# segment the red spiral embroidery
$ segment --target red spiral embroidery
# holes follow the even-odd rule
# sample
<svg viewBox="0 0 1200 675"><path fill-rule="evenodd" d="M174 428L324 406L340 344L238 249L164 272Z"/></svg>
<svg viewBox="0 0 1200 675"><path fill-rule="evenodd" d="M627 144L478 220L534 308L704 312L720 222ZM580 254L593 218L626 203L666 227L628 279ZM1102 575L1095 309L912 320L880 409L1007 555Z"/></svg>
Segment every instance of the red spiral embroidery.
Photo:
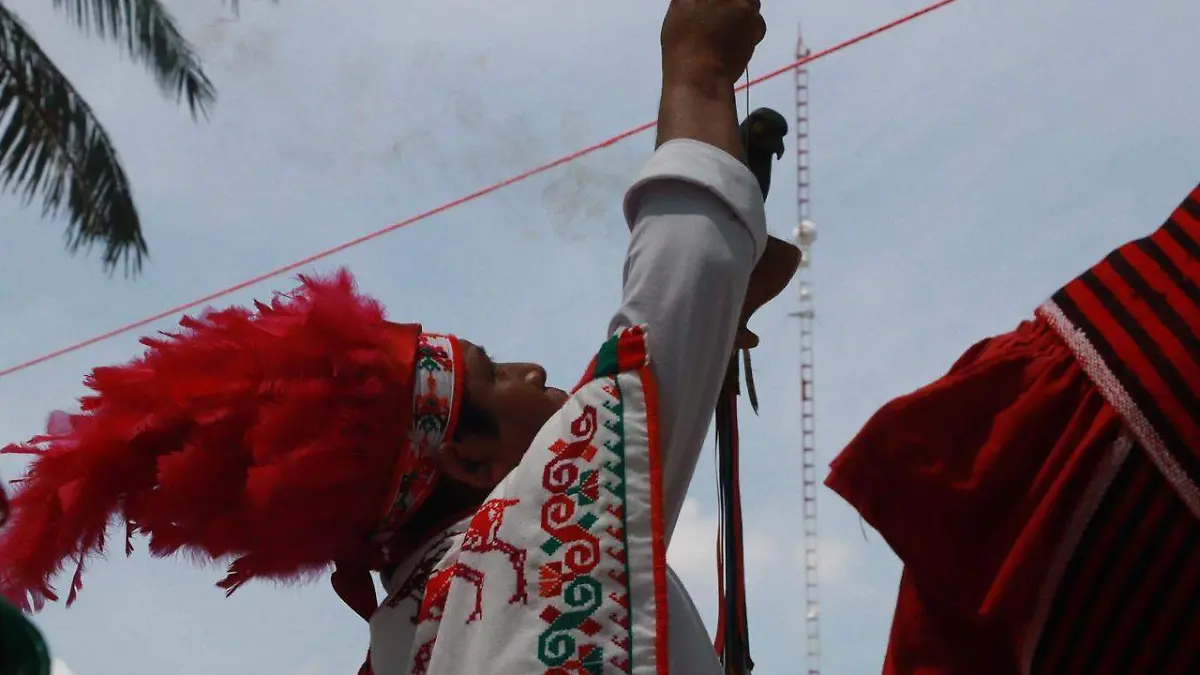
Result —
<svg viewBox="0 0 1200 675"><path fill-rule="evenodd" d="M574 484L579 474L579 468L574 464L574 460L581 458L589 461L594 458L596 451L593 442L597 428L597 411L593 406L587 406L571 424L571 431L575 439L571 441L557 440L550 449L556 456L546 464L543 474L543 486L554 494L561 494Z"/></svg>
<svg viewBox="0 0 1200 675"><path fill-rule="evenodd" d="M542 512L542 529L550 534L560 543L567 546L563 562L576 574L585 574L590 572L597 566L600 556L600 547L598 538L580 525L572 522L576 509L576 504L571 497L561 494L551 495L543 505Z"/></svg>

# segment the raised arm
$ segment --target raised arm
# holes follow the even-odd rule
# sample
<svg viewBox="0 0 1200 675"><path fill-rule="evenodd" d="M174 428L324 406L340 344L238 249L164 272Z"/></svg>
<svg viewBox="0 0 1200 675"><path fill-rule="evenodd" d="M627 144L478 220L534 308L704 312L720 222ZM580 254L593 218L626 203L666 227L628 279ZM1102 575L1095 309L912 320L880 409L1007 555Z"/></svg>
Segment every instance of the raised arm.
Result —
<svg viewBox="0 0 1200 675"><path fill-rule="evenodd" d="M659 147L626 197L625 212L632 234L625 270L624 300L609 329L646 324L653 367L658 380L667 536L669 540L697 462L732 351L750 276L767 243L763 198L755 178L742 162L732 88L766 29L754 0L673 0L663 26L663 90L659 116Z"/></svg>

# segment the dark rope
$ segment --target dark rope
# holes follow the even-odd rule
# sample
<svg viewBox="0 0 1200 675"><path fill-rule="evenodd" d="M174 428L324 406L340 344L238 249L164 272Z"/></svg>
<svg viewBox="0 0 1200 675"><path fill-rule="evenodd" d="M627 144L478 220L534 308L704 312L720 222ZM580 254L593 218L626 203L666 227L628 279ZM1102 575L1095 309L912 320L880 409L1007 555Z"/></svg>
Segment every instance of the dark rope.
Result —
<svg viewBox="0 0 1200 675"><path fill-rule="evenodd" d="M750 653L745 585L744 556L739 469L739 442L737 404L741 380L737 355L733 354L730 360L726 378L715 410L719 510L720 514L718 557L720 594L720 614L716 647L727 675L750 675L754 665ZM755 176L765 199L769 191L773 161L782 153L782 139L787 135L787 124L782 116L770 109L760 109L749 114L740 128L747 166ZM753 380L749 350L742 350L747 392L753 409L757 413L758 401Z"/></svg>

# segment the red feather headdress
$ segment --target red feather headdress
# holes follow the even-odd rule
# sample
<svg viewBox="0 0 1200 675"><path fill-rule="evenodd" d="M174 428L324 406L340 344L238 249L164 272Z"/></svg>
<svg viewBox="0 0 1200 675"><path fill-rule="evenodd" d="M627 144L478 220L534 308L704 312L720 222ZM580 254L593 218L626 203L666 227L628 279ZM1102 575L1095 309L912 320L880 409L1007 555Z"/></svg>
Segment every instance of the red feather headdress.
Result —
<svg viewBox="0 0 1200 675"><path fill-rule="evenodd" d="M351 275L344 270L327 279L301 278L301 288L252 310L237 307L181 319L182 332L142 340L148 351L127 365L95 369L84 381L94 393L81 399L80 414L53 413L46 434L1 452L35 455L25 478L15 484L10 522L0 538L0 594L26 611L58 599L49 581L69 561L76 565L67 604L76 598L86 558L104 550L107 528L116 520L125 524L127 554L133 533L147 534L151 553L162 557L182 551L213 560L233 560L219 585L230 593L254 577L290 581L317 575L336 561L365 566L378 564L380 542L403 523L430 493L437 478L432 455L452 433L462 388L461 352L454 337L422 334L420 326L388 323L381 304L358 293Z"/></svg>

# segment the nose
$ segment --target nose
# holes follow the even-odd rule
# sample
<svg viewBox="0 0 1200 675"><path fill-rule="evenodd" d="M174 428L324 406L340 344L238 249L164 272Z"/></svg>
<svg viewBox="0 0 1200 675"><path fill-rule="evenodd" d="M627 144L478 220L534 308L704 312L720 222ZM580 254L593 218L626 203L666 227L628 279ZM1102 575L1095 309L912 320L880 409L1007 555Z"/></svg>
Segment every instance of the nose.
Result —
<svg viewBox="0 0 1200 675"><path fill-rule="evenodd" d="M544 368L538 364L526 363L516 364L522 377L527 384L541 388L545 388L547 380L547 374Z"/></svg>

